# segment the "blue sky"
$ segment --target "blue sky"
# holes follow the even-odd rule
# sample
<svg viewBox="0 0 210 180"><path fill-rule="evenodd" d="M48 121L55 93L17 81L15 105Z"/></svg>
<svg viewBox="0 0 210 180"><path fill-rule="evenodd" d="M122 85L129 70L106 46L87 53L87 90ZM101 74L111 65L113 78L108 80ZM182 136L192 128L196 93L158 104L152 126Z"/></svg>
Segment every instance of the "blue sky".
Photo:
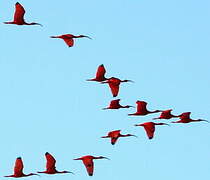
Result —
<svg viewBox="0 0 210 180"><path fill-rule="evenodd" d="M176 0L169 1L163 0L155 1L135 0L131 1L117 0L98 1L94 0L86 1L79 0L75 1L62 0L58 2L46 1L31 1L20 0L26 11L25 19L29 22L34 21L43 24L43 27L35 26L21 26L0 24L1 28L0 80L1 84L0 93L0 117L1 121L0 134L1 139L0 162L0 176L11 174L16 157L22 156L25 166L25 173L40 171L45 169L45 160L44 153L47 151L54 155L57 160L57 170L71 170L77 175L41 175L42 180L55 179L65 180L70 178L76 180L89 179L82 163L71 159L89 154L97 156L101 155L109 157L111 161L103 160L95 161L95 175L90 179L114 179L119 180L136 179L159 180L166 179L175 180L184 178L194 180L209 178L209 163L210 135L208 123L174 124L169 127L157 126L154 140L148 140L142 127L133 127L137 123L150 121L157 115L150 115L143 117L128 117L127 114L136 111L132 109L125 109L113 111L102 111L101 109L107 106L112 98L108 86L84 80L94 77L98 65L103 64L107 70L107 77L114 76L123 79L132 79L136 83L126 83L121 86L119 97L122 104L135 105L136 100L148 101L148 109L173 109L174 114L191 111L194 119L202 118L210 121L209 108L209 93L210 39L209 32L210 2L206 0L197 1L193 0ZM123 138L113 147L107 139L99 139L109 131L121 128L123 133L134 133L140 138ZM48 38L49 36L65 34L68 33L77 35L82 34L90 36L94 40L84 39L77 39L74 47L68 48L62 40ZM15 1L4 1L0 2L1 22L12 20ZM27 177L34 180L40 177Z"/></svg>

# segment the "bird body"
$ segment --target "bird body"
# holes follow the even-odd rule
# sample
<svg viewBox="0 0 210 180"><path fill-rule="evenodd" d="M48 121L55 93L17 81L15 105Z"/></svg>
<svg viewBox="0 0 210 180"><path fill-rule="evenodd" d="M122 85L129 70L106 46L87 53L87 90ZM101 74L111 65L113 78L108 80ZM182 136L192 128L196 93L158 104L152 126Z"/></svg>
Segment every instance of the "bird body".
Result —
<svg viewBox="0 0 210 180"><path fill-rule="evenodd" d="M137 107L137 112L136 113L128 114L129 115L138 116L142 116L147 115L153 113L162 112L160 110L150 111L147 110L147 102L143 101L136 101Z"/></svg>
<svg viewBox="0 0 210 180"><path fill-rule="evenodd" d="M46 160L47 161L46 164L46 170L41 172L37 172L39 173L52 174L70 173L73 173L69 171L57 171L56 168L55 163L56 165L56 161L55 159L50 153L46 152L45 154Z"/></svg>
<svg viewBox="0 0 210 180"><path fill-rule="evenodd" d="M108 107L104 108L103 109L103 110L108 109L114 109L127 108L134 107L129 105L124 106L120 105L119 101L120 103L120 99L115 99L117 100L112 100L109 105Z"/></svg>
<svg viewBox="0 0 210 180"><path fill-rule="evenodd" d="M156 119L169 119L179 117L179 116L172 115L171 113L172 109L168 109L170 110L165 110L161 112L160 116L156 118L152 118L155 120Z"/></svg>
<svg viewBox="0 0 210 180"><path fill-rule="evenodd" d="M107 83L108 83L109 86L111 90L113 97L116 97L118 95L119 91L119 87L121 83L126 82L134 82L130 80L121 80L117 78L113 77L112 77L103 82L100 83L104 83L102 84Z"/></svg>
<svg viewBox="0 0 210 180"><path fill-rule="evenodd" d="M74 44L74 38L84 38L85 37L91 39L89 36L81 35L76 36L71 34L63 34L65 35L53 36L49 36L52 38L58 38L63 39L66 44L70 47L72 47Z"/></svg>
<svg viewBox="0 0 210 180"><path fill-rule="evenodd" d="M82 160L84 165L85 165L87 172L89 176L93 176L94 168L94 164L93 160L96 159L108 159L108 158L101 156L95 157L90 155L86 155L88 156L84 156L79 158L73 159L76 160Z"/></svg>
<svg viewBox="0 0 210 180"><path fill-rule="evenodd" d="M22 157L18 157L15 162L14 170L14 174L13 175L3 176L6 177L12 177L17 178L30 176L34 175L38 175L39 174L32 173L28 174L24 174L23 172L23 168L24 168L23 162L21 158Z"/></svg>
<svg viewBox="0 0 210 180"><path fill-rule="evenodd" d="M182 113L180 116L179 114L180 120L171 122L174 123L184 123L197 122L206 121L204 122L209 122L209 121L201 119L198 119L194 120L190 118L190 116L191 112L184 112L186 113Z"/></svg>
<svg viewBox="0 0 210 180"><path fill-rule="evenodd" d="M137 137L137 136L130 134L123 135L119 132L121 132L121 130L117 130L109 132L107 136L103 136L100 138L111 138L111 144L114 145L117 141L119 137L125 137L132 136Z"/></svg>
<svg viewBox="0 0 210 180"><path fill-rule="evenodd" d="M154 137L155 127L157 125L169 125L165 123L159 123L149 122L145 122L147 123L137 124L134 126L143 126L149 139L152 139Z"/></svg>
<svg viewBox="0 0 210 180"><path fill-rule="evenodd" d="M41 24L37 23L34 22L30 23L25 22L24 18L25 10L23 6L18 2L15 4L15 10L14 17L13 21L9 22L4 22L5 24L9 24L24 25L38 25L42 26Z"/></svg>
<svg viewBox="0 0 210 180"><path fill-rule="evenodd" d="M96 73L95 78L89 79L86 81L94 81L101 82L107 80L106 76L105 78L106 70L103 64L101 64L98 68Z"/></svg>

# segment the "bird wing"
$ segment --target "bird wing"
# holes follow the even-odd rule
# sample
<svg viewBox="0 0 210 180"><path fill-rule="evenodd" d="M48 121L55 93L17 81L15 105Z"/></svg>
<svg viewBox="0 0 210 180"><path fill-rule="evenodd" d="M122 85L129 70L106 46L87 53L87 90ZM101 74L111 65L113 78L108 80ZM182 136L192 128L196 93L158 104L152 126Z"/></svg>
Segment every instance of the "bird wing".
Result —
<svg viewBox="0 0 210 180"><path fill-rule="evenodd" d="M189 119L190 117L191 112L184 112L186 113L182 113L180 118L183 119Z"/></svg>
<svg viewBox="0 0 210 180"><path fill-rule="evenodd" d="M118 99L116 100L112 100L110 103L110 107L118 107L119 105L119 101L121 100Z"/></svg>
<svg viewBox="0 0 210 180"><path fill-rule="evenodd" d="M86 168L88 175L91 176L93 175L94 168L94 164L93 159L91 159L87 158L89 159L84 159L83 162Z"/></svg>
<svg viewBox="0 0 210 180"><path fill-rule="evenodd" d="M110 82L109 85L110 88L112 93L113 97L116 97L118 95L119 89L119 84L117 84Z"/></svg>
<svg viewBox="0 0 210 180"><path fill-rule="evenodd" d="M106 71L103 64L99 66L96 73L96 79L105 79L104 76L106 72Z"/></svg>
<svg viewBox="0 0 210 180"><path fill-rule="evenodd" d="M118 138L119 137L112 137L111 140L111 144L113 145L117 142Z"/></svg>
<svg viewBox="0 0 210 180"><path fill-rule="evenodd" d="M25 11L23 7L20 3L17 2L15 5L15 11L14 18L14 22L23 22L24 21L24 17Z"/></svg>
<svg viewBox="0 0 210 180"><path fill-rule="evenodd" d="M22 174L22 173L24 166L21 158L17 158L15 162L14 173L15 174Z"/></svg>
<svg viewBox="0 0 210 180"><path fill-rule="evenodd" d="M73 38L67 38L69 39L66 38L64 39L63 39L68 46L71 47L74 45L74 41Z"/></svg>
<svg viewBox="0 0 210 180"><path fill-rule="evenodd" d="M54 171L55 169L56 160L55 159L50 153L46 153L45 156L47 161L46 166L46 170L49 171Z"/></svg>
<svg viewBox="0 0 210 180"><path fill-rule="evenodd" d="M152 139L154 135L155 129L155 125L153 124L147 124L149 125L145 125L144 128L146 132L149 139Z"/></svg>
<svg viewBox="0 0 210 180"><path fill-rule="evenodd" d="M143 101L137 101L137 112L145 112L146 110L147 103Z"/></svg>

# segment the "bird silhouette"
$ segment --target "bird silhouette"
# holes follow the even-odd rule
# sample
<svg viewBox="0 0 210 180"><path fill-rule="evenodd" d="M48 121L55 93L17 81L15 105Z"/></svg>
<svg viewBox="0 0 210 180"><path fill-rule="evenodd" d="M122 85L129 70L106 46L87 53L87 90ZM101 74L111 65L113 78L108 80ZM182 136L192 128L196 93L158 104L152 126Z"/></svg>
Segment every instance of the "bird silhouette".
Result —
<svg viewBox="0 0 210 180"><path fill-rule="evenodd" d="M119 132L121 132L121 130L117 130L109 132L107 136L103 136L100 138L111 138L111 144L114 145L117 141L119 137L127 137L131 136L138 137L136 136L131 134L127 134L123 135Z"/></svg>
<svg viewBox="0 0 210 180"><path fill-rule="evenodd" d="M107 78L105 76L106 70L103 64L101 64L98 68L96 73L95 78L89 79L86 80L89 81L94 81L101 82L107 80Z"/></svg>
<svg viewBox="0 0 210 180"><path fill-rule="evenodd" d="M101 82L102 84L107 83L108 83L112 93L113 97L116 97L118 95L119 91L119 89L120 83L127 82L134 82L130 80L121 80L117 78L113 77L112 77L103 82Z"/></svg>
<svg viewBox="0 0 210 180"><path fill-rule="evenodd" d="M21 158L22 157L18 157L15 162L14 170L14 174L13 175L3 176L6 177L12 177L17 178L30 176L35 175L39 176L39 175L34 173L26 174L23 173L23 169L24 167L23 162Z"/></svg>
<svg viewBox="0 0 210 180"><path fill-rule="evenodd" d="M115 109L126 108L135 107L133 106L128 105L124 106L123 106L119 104L120 100L121 99L115 99L117 100L112 100L109 105L108 107L104 108L103 109L103 110L110 109Z"/></svg>
<svg viewBox="0 0 210 180"><path fill-rule="evenodd" d="M137 124L134 126L143 126L149 139L152 139L154 137L155 127L157 125L166 125L170 126L168 124L164 123L159 123L149 122L145 122L147 123Z"/></svg>
<svg viewBox="0 0 210 180"><path fill-rule="evenodd" d="M81 35L76 36L71 34L63 34L65 35L53 36L49 36L52 38L58 38L63 39L66 44L70 47L72 47L74 44L74 38L85 38L83 37L91 39L89 36Z"/></svg>
<svg viewBox="0 0 210 180"><path fill-rule="evenodd" d="M38 25L42 26L41 24L37 23L34 22L30 23L25 22L24 17L25 11L22 5L18 2L15 4L15 10L14 17L13 21L9 22L4 22L5 24L9 24L24 25Z"/></svg>
<svg viewBox="0 0 210 180"><path fill-rule="evenodd" d="M72 173L73 174L72 172L68 171L57 171L56 168L55 163L56 165L56 161L55 159L50 153L46 152L45 154L46 160L47 161L46 164L46 171L38 172L39 173L54 174L68 173Z"/></svg>
<svg viewBox="0 0 210 180"><path fill-rule="evenodd" d="M186 112L182 113L180 116L179 114L180 120L171 122L174 123L184 123L197 122L206 121L204 122L209 122L209 121L202 119L198 119L194 120L190 118L190 116L191 112Z"/></svg>
<svg viewBox="0 0 210 180"><path fill-rule="evenodd" d="M96 159L106 159L110 160L108 158L101 156L95 157L90 155L86 155L88 156L84 156L79 158L73 159L76 160L82 160L84 165L85 165L87 172L89 176L93 176L94 168L94 164L93 160Z"/></svg>
<svg viewBox="0 0 210 180"><path fill-rule="evenodd" d="M155 118L153 118L153 120L160 119L167 119L176 118L180 116L177 116L171 114L172 109L167 110L161 111L161 113L159 117Z"/></svg>
<svg viewBox="0 0 210 180"><path fill-rule="evenodd" d="M130 114L127 115L132 116L130 115L136 116L141 116L148 115L148 114L161 112L161 110L148 111L147 108L147 102L143 101L136 101L137 107L137 112Z"/></svg>

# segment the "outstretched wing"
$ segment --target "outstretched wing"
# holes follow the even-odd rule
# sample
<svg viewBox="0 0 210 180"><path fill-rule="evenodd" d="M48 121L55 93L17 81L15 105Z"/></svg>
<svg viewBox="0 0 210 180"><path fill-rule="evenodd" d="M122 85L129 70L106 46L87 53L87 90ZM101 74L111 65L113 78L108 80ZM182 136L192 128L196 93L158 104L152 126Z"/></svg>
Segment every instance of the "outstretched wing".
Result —
<svg viewBox="0 0 210 180"><path fill-rule="evenodd" d="M144 126L144 128L146 132L149 139L152 139L154 135L155 129L155 125L153 124L148 124Z"/></svg>
<svg viewBox="0 0 210 180"><path fill-rule="evenodd" d="M46 166L46 170L49 171L54 171L55 169L56 160L55 159L51 154L47 152L46 154L45 152L45 156L47 161Z"/></svg>
<svg viewBox="0 0 210 180"><path fill-rule="evenodd" d="M119 85L111 82L110 81L109 86L110 87L113 97L116 97L118 95L119 89Z"/></svg>
<svg viewBox="0 0 210 180"><path fill-rule="evenodd" d="M14 21L15 22L20 22L20 24L24 22L24 17L25 11L23 7L20 3L17 2L15 5Z"/></svg>
<svg viewBox="0 0 210 180"><path fill-rule="evenodd" d="M119 103L120 99L115 99L117 100L112 100L110 103L110 107L118 107L119 105Z"/></svg>
<svg viewBox="0 0 210 180"><path fill-rule="evenodd" d="M104 76L106 72L105 68L103 64L101 64L98 68L96 74L96 79L105 80L105 77Z"/></svg>
<svg viewBox="0 0 210 180"><path fill-rule="evenodd" d="M94 167L94 163L92 159L84 159L83 162L86 168L87 172L89 176L93 176Z"/></svg>
<svg viewBox="0 0 210 180"><path fill-rule="evenodd" d="M69 39L66 38L64 39L63 39L68 46L71 47L74 45L74 41L73 38L67 38Z"/></svg>
<svg viewBox="0 0 210 180"><path fill-rule="evenodd" d="M22 174L22 173L24 166L21 158L19 157L18 157L15 162L14 173L15 174Z"/></svg>
<svg viewBox="0 0 210 180"><path fill-rule="evenodd" d="M138 101L136 102L137 106L137 112L145 112L146 110L147 103L143 101Z"/></svg>

